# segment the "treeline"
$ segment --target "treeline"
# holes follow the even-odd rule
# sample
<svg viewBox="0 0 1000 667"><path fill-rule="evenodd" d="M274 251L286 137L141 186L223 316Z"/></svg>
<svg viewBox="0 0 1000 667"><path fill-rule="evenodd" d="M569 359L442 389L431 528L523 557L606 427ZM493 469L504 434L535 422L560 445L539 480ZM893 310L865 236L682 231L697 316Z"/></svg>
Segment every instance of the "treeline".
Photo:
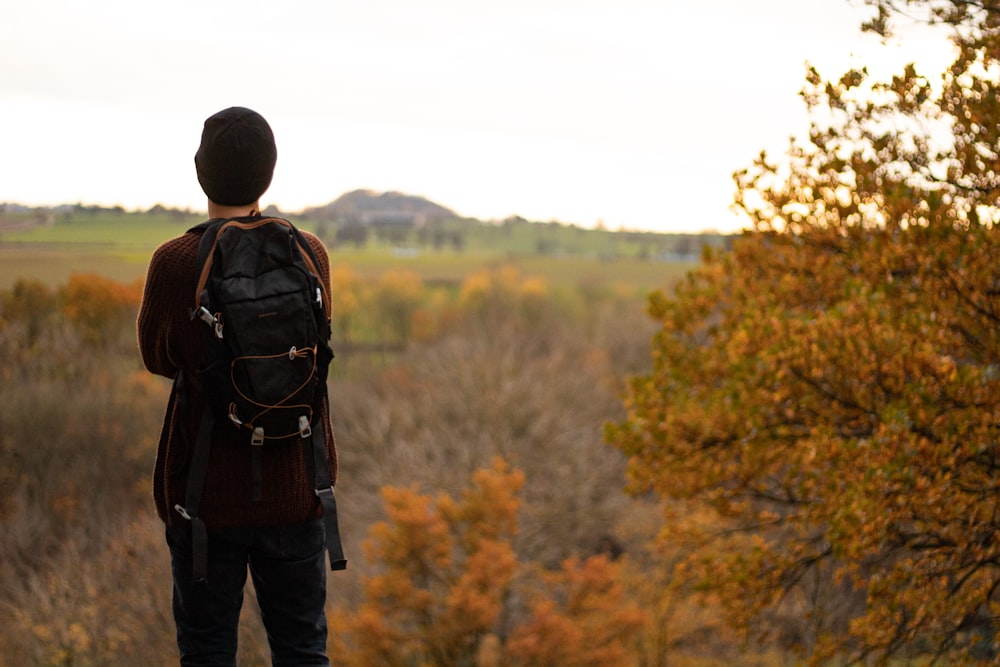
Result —
<svg viewBox="0 0 1000 667"><path fill-rule="evenodd" d="M461 251L469 249L506 248L512 253L548 256L583 255L609 260L621 257L631 257L652 261L695 260L704 248L730 248L734 237L714 232L692 233L671 233L598 229L591 229L559 222L535 222L512 216L496 224L464 219L435 219L418 226L407 220L373 220L363 224L355 221L339 219L318 219L307 223L332 247L363 248L378 244L414 249L440 251Z"/></svg>
<svg viewBox="0 0 1000 667"><path fill-rule="evenodd" d="M456 288L422 285L415 276L396 271L367 283L343 266L334 273L336 348L331 389L342 466L338 492L351 568L330 578L331 651L336 664L539 665L730 665L739 646L716 621L714 612L676 589L668 565L679 557L655 538L661 509L651 500L625 495L625 457L602 441L603 425L623 417L620 397L626 375L646 369L653 324L643 312L643 295L619 284L558 291L539 279L505 267L470 275ZM26 280L0 293L0 595L0 664L51 665L176 664L168 556L149 495L152 461L169 385L142 370L134 342L134 319L141 285L121 285L95 275L78 275L57 290ZM247 601L239 664L268 664L266 640L254 606ZM763 657L742 655L743 664L771 664Z"/></svg>
<svg viewBox="0 0 1000 667"><path fill-rule="evenodd" d="M282 211L271 205L263 214L287 218L303 228L316 232L332 250L340 248L351 250L391 247L403 252L441 252L488 251L512 255L561 256L584 256L608 260L619 258L637 258L650 261L696 260L704 248L730 248L735 237L717 232L679 233L591 228L556 221L540 222L514 216L501 221L483 221L440 213L430 216L405 209L367 210L359 212L351 207L324 207L296 213ZM138 223L167 221L181 232L183 226L197 224L205 213L156 205L145 211L128 211L120 206L109 207L83 204L31 208L12 204L0 204L0 231L19 231L40 225L69 225L76 221L108 220L116 223L128 218ZM369 199L378 202L380 198L373 195Z"/></svg>

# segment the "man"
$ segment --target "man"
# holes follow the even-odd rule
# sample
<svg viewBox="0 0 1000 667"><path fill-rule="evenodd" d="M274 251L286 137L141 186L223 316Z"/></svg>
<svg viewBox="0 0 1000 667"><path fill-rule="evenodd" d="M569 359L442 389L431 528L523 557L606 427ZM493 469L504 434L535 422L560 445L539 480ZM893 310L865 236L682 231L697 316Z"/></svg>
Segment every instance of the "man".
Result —
<svg viewBox="0 0 1000 667"><path fill-rule="evenodd" d="M138 338L141 357L148 371L174 379L155 461L153 489L157 513L165 523L173 576L173 606L181 665L236 665L239 617L247 571L251 573L274 665L330 665L326 653L326 582L324 505L311 483L317 467L305 448L289 444L252 448L246 435L224 422L205 430L201 418L210 401L197 378L209 341L206 324L192 314L199 277L198 250L204 230L196 228L159 246L151 259L138 320ZM260 217L260 199L271 183L277 153L271 128L256 111L233 106L206 119L195 161L198 180L208 200L208 218L252 221ZM319 416L322 439L315 449L326 454L320 473L328 467L330 491L336 480L337 458L328 405L324 395ZM204 468L202 490L192 513L188 485L193 460L198 459L199 430L211 433L199 467ZM302 233L313 252L322 285L329 294L330 271L327 252L317 237ZM260 457L252 464L251 448Z"/></svg>

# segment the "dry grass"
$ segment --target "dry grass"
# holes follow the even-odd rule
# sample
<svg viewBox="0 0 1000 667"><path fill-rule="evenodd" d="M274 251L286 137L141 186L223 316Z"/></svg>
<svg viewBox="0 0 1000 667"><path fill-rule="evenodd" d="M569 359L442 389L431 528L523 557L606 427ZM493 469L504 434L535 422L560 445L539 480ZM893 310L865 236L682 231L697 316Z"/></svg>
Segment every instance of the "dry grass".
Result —
<svg viewBox="0 0 1000 667"><path fill-rule="evenodd" d="M550 566L569 556L594 554L615 538L639 567L629 591L644 606L662 608L659 625L648 630L642 665L724 665L736 655L712 612L648 585L656 573L642 550L655 533L660 510L624 495L624 460L601 440L604 421L621 417L620 395L624 373L638 371L646 361L651 325L643 316L641 298L598 286L567 301L513 301L503 293L451 312L437 334L371 366L363 359L337 359L359 371L337 375L332 387L335 422L343 462L338 494L351 568L329 578L331 618L350 613L361 598L360 579L378 565L365 561L361 544L371 524L382 517L377 491L387 484L453 492L466 486L470 472L499 454L526 474L520 534L515 545L520 559ZM119 322L98 341L83 336L57 314L34 313L34 331L0 314L0 551L0 665L164 665L177 663L170 603L169 558L158 519L153 514L148 480L169 384L140 369L129 325ZM249 590L241 630L240 665L269 664L266 640ZM782 665L778 659L742 657L740 664Z"/></svg>

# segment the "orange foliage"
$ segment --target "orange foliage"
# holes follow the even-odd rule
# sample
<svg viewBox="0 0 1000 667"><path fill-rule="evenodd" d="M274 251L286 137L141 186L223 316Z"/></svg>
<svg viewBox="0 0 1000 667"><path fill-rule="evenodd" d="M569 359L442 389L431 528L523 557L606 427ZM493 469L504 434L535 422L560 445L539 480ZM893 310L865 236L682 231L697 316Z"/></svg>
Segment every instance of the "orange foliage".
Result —
<svg viewBox="0 0 1000 667"><path fill-rule="evenodd" d="M504 265L498 268L477 271L465 278L460 289L459 302L464 305L477 305L481 307L492 300L510 304L520 301L526 304L545 299L549 296L549 288L546 280L539 276L523 277L517 267Z"/></svg>
<svg viewBox="0 0 1000 667"><path fill-rule="evenodd" d="M335 625L349 627L345 636L335 640L334 652L350 665L522 665L612 666L636 664L640 639L647 617L624 591L621 565L600 557L567 560L558 571L546 572L533 563L518 563L510 541L517 531L518 493L525 478L497 458L492 468L475 471L471 486L457 499L444 494L431 498L412 489L384 488L383 493L388 519L372 527L367 554L382 572L364 579L365 600L356 613ZM527 599L527 616L510 605L512 599ZM538 586L528 585L540 577Z"/></svg>
<svg viewBox="0 0 1000 667"><path fill-rule="evenodd" d="M19 279L10 291L0 292L0 331L9 323L20 323L25 329L27 341L33 344L50 321L53 314L56 310L56 298L51 289L39 280L27 279Z"/></svg>
<svg viewBox="0 0 1000 667"><path fill-rule="evenodd" d="M133 317L141 297L141 282L126 285L96 274L73 274L60 292L63 315L89 343L97 343L105 340L109 332L117 331L123 323Z"/></svg>
<svg viewBox="0 0 1000 667"><path fill-rule="evenodd" d="M336 264L331 267L331 320L336 340L345 341L350 337L351 325L363 300L361 279L351 266L343 264Z"/></svg>
<svg viewBox="0 0 1000 667"><path fill-rule="evenodd" d="M870 83L862 70L827 83L812 71L803 96L817 113L808 144L793 142L784 165L762 158L738 175L738 203L755 223L727 256L708 256L671 297L654 294L649 310L662 327L654 342L653 371L630 383L627 420L609 427L606 435L631 458L631 483L635 492L656 491L682 512L708 507L721 518L713 525L666 524L667 538L692 548L682 571L725 605L731 623L758 636L773 636L778 618L787 643L805 649L817 664L837 654L886 661L897 651L926 651L955 663L996 659L1000 602L1000 448L1000 320L999 164L994 156L1000 141L1000 84L989 73L1000 65L997 33L986 31L987 49L972 30L953 69L943 76L940 94L910 66L889 84ZM949 127L950 142L934 135Z"/></svg>
<svg viewBox="0 0 1000 667"><path fill-rule="evenodd" d="M557 665L568 667L623 667L636 664L637 642L647 619L646 614L626 598L619 580L619 565L602 556L593 557L581 562L575 559L567 560L559 571L545 574L548 590L532 599L530 617L513 632L505 648L512 664L534 667Z"/></svg>
<svg viewBox="0 0 1000 667"><path fill-rule="evenodd" d="M423 282L419 274L405 269L390 269L380 276L375 289L374 302L382 323L396 340L403 342L409 341L412 328L412 318L423 297Z"/></svg>
<svg viewBox="0 0 1000 667"><path fill-rule="evenodd" d="M410 489L387 488L382 491L389 520L373 526L367 548L370 559L382 566L383 572L365 580L366 601L361 606L349 631L352 646L337 649L350 664L366 665L429 664L462 664L477 653L480 641L494 630L517 562L508 540L516 530L517 494L524 477L498 460L492 469L477 471L472 485L458 501L444 494L435 499Z"/></svg>

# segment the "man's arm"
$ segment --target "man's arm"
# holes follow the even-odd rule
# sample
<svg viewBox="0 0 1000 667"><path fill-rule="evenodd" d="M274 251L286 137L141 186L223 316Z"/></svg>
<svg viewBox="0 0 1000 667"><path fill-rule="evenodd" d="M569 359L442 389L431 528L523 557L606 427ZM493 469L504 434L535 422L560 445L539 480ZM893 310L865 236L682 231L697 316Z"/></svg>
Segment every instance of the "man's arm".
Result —
<svg viewBox="0 0 1000 667"><path fill-rule="evenodd" d="M328 252L325 246L319 238L313 234L304 230L300 230L304 238L309 245L316 257L318 264L317 268L320 273L319 277L322 282L327 294L330 294L331 284L331 278Z"/></svg>
<svg viewBox="0 0 1000 667"><path fill-rule="evenodd" d="M137 322L139 352L145 366L150 372L173 379L180 368L193 366L197 363L199 346L196 324L191 321L190 313L194 303L194 291L196 287L196 263L199 234L188 233L162 244L154 253L149 265Z"/></svg>

